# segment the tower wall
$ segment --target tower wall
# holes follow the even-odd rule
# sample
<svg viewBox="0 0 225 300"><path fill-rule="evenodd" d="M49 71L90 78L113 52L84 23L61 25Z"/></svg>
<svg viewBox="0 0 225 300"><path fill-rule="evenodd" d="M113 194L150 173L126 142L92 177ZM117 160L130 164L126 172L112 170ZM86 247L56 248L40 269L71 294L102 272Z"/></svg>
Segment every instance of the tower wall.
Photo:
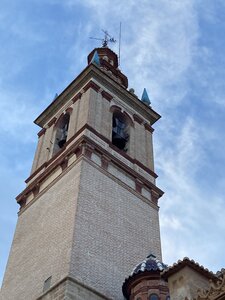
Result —
<svg viewBox="0 0 225 300"><path fill-rule="evenodd" d="M77 215L76 217L70 275L82 282L83 280L89 286L99 291L111 299L119 300L123 299L121 287L121 283L124 279L131 271L131 266L135 266L138 260L144 256L150 251L154 252L160 259L161 255L158 216L158 209L143 200L141 196L128 186L127 177L119 179L115 176L107 172L105 172L95 163L85 160L82 165Z"/></svg>
<svg viewBox="0 0 225 300"><path fill-rule="evenodd" d="M72 169L60 176L40 195L38 199L19 216L16 230L2 287L1 296L1 300L10 300L14 299L19 300L30 300L35 299L42 294L44 283L46 279L52 276L51 285L53 285L69 274L73 234L78 192L79 188L80 166L78 162Z"/></svg>
<svg viewBox="0 0 225 300"><path fill-rule="evenodd" d="M9 300L63 299L69 295L67 299L110 299L119 300L123 299L121 288L122 282L131 269L140 259L151 251L161 258L158 212L158 199L163 193L155 184L156 175L154 171L152 144L152 124L158 120L160 116L127 90L127 78L106 60L100 67L91 63L46 109L35 121L42 129L39 133L39 141L30 177L26 180L27 186L17 197L20 209L17 227L2 288L2 299ZM116 132L120 139L126 139L126 147L120 148L113 138L114 131L113 122L117 116L127 132ZM108 48L103 51L110 52Z"/></svg>

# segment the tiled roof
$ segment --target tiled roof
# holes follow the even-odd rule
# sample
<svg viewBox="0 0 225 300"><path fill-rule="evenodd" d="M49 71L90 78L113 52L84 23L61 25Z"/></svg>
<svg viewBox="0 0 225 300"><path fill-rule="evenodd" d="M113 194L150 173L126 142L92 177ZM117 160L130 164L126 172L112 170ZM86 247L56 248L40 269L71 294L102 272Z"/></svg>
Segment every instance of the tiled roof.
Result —
<svg viewBox="0 0 225 300"><path fill-rule="evenodd" d="M218 279L217 275L210 271L206 268L193 260L194 259L189 259L188 257L184 257L183 260L179 260L171 266L164 270L162 275L163 275L164 278L168 278L170 275L174 274L186 266L188 266L193 269L197 272L202 274L204 276L209 279L215 280L219 280Z"/></svg>
<svg viewBox="0 0 225 300"><path fill-rule="evenodd" d="M142 279L147 276L149 280L153 279L155 280L156 278L160 279L160 275L161 273L167 266L157 259L155 258L157 257L152 254L149 255L149 256L135 267L131 273L125 280L123 284L122 289L124 296L127 300L129 298L129 294L131 283L135 281L136 279L138 280Z"/></svg>
<svg viewBox="0 0 225 300"><path fill-rule="evenodd" d="M156 258L153 254L150 254L147 258L137 265L133 270L131 274L131 276L140 272L149 271L163 271L167 266L158 260Z"/></svg>

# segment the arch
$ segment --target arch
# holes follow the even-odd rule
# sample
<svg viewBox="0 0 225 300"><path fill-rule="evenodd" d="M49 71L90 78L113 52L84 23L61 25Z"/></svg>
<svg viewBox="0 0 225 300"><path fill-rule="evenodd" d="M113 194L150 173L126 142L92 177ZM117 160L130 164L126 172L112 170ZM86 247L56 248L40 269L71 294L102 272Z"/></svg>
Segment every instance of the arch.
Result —
<svg viewBox="0 0 225 300"><path fill-rule="evenodd" d="M66 114L67 113L71 115L73 110L73 108L72 107L68 107L66 110Z"/></svg>
<svg viewBox="0 0 225 300"><path fill-rule="evenodd" d="M62 149L67 139L68 130L70 118L70 112L72 111L68 111L60 116L57 121L55 125L55 133L53 147L53 155L57 153L60 149Z"/></svg>
<svg viewBox="0 0 225 300"><path fill-rule="evenodd" d="M130 133L130 123L128 118L126 114L117 109L115 109L112 116L112 144L114 145L121 150L126 151L128 150L129 141Z"/></svg>
<svg viewBox="0 0 225 300"><path fill-rule="evenodd" d="M110 108L110 112L114 113L116 111L122 111L121 107L120 107L116 105L112 105Z"/></svg>
<svg viewBox="0 0 225 300"><path fill-rule="evenodd" d="M112 105L110 108L110 112L114 113L114 112L118 111L124 114L125 116L126 114L127 120L128 121L130 126L134 126L134 122L132 117L129 115L131 114L129 114L120 107L116 105Z"/></svg>
<svg viewBox="0 0 225 300"><path fill-rule="evenodd" d="M156 294L154 293L150 295L148 299L151 300L159 300L159 296Z"/></svg>
<svg viewBox="0 0 225 300"><path fill-rule="evenodd" d="M134 123L131 117L128 113L124 111L123 113L125 114L129 123L129 125L134 127Z"/></svg>

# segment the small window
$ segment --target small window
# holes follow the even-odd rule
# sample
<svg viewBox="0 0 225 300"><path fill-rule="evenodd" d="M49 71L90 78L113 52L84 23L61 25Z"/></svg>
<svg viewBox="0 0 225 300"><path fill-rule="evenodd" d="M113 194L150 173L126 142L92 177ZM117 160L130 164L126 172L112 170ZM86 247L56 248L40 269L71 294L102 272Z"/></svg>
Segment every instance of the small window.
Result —
<svg viewBox="0 0 225 300"><path fill-rule="evenodd" d="M159 300L159 296L156 294L152 294L149 296L149 300Z"/></svg>
<svg viewBox="0 0 225 300"><path fill-rule="evenodd" d="M112 143L117 147L122 150L127 151L127 149L129 138L129 134L128 132L129 128L128 123L125 116L122 113L118 112L114 112L113 116L112 133Z"/></svg>
<svg viewBox="0 0 225 300"><path fill-rule="evenodd" d="M61 117L56 127L55 138L54 146L53 150L53 154L57 153L63 147L66 142L68 133L68 129L69 125L70 115L67 113Z"/></svg>

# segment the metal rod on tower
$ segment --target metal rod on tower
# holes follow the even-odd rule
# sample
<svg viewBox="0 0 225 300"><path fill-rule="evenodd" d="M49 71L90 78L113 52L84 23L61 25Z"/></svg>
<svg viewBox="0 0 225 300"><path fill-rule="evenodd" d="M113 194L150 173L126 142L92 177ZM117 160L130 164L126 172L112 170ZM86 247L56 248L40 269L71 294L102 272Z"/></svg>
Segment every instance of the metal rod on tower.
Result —
<svg viewBox="0 0 225 300"><path fill-rule="evenodd" d="M121 29L122 23L120 22L119 36L119 51L118 64L120 67L120 57L121 43Z"/></svg>
<svg viewBox="0 0 225 300"><path fill-rule="evenodd" d="M110 35L109 35L107 31L102 29L102 31L104 34L104 38L101 38L89 37L90 39L101 40L102 42L102 47L107 47L109 42L111 43L115 43L117 41Z"/></svg>

